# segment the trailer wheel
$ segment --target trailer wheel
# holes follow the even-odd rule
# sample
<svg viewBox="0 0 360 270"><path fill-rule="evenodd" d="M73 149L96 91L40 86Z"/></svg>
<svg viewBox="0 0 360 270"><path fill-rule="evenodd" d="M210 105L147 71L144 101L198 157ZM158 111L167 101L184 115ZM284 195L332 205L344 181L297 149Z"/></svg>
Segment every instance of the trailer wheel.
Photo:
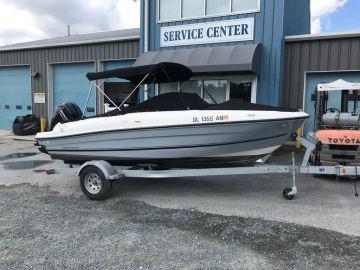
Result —
<svg viewBox="0 0 360 270"><path fill-rule="evenodd" d="M88 166L81 171L80 176L80 185L83 192L89 199L94 200L98 200L98 201L107 199L111 195L112 187L112 182L107 179L102 171L98 168L94 166Z"/></svg>
<svg viewBox="0 0 360 270"><path fill-rule="evenodd" d="M291 191L292 193L292 188L285 188L283 191L283 197L287 200L293 200L295 197L295 195L290 195Z"/></svg>

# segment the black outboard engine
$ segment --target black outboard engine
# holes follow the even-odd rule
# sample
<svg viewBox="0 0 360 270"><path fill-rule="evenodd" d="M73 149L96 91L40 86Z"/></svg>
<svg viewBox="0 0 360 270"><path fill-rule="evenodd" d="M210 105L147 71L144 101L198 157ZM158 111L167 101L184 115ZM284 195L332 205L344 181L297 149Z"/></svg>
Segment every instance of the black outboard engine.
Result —
<svg viewBox="0 0 360 270"><path fill-rule="evenodd" d="M58 107L53 118L52 119L50 126L50 130L54 130L52 129L59 123L64 123L76 121L83 119L84 119L84 116L80 108L77 104L69 102L64 104L63 104Z"/></svg>
<svg viewBox="0 0 360 270"><path fill-rule="evenodd" d="M19 136L34 135L38 132L39 132L39 120L35 115L29 114L30 115L16 117L14 121L12 126L14 134Z"/></svg>

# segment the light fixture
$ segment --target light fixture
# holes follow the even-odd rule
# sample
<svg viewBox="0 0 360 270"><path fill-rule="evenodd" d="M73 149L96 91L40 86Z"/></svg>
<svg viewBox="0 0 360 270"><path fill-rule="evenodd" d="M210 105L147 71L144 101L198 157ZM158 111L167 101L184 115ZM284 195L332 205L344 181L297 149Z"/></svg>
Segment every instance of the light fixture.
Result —
<svg viewBox="0 0 360 270"><path fill-rule="evenodd" d="M32 74L31 72L31 77L34 78L39 78L40 77L40 73L38 72L33 72Z"/></svg>

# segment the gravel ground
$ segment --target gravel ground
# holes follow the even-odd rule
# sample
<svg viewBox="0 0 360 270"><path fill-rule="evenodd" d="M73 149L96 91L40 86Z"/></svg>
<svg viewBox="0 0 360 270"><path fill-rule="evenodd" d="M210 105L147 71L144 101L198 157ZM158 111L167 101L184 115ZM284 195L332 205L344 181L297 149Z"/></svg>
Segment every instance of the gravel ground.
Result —
<svg viewBox="0 0 360 270"><path fill-rule="evenodd" d="M225 216L203 213L191 209L183 210L160 209L138 201L118 199L114 198L104 202L89 201L82 196L67 196L52 191L47 188L28 185L16 185L9 187L0 186L0 269L192 269L360 269L360 237L354 237L327 230L260 219Z"/></svg>

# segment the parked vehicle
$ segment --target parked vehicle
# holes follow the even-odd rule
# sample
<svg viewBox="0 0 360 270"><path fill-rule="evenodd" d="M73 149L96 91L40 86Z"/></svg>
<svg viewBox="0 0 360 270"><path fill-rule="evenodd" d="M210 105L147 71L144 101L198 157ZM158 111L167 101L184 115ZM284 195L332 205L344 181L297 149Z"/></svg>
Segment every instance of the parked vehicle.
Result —
<svg viewBox="0 0 360 270"><path fill-rule="evenodd" d="M360 164L360 115L358 111L358 103L360 99L360 84L348 82L342 80L338 80L327 84L318 84L312 97L314 102L315 114L315 135L319 142L317 147L313 153L312 158L312 163L316 165L323 165L328 163L343 164ZM338 101L337 107L328 107L331 97L330 93L337 91L341 93L341 97Z"/></svg>

